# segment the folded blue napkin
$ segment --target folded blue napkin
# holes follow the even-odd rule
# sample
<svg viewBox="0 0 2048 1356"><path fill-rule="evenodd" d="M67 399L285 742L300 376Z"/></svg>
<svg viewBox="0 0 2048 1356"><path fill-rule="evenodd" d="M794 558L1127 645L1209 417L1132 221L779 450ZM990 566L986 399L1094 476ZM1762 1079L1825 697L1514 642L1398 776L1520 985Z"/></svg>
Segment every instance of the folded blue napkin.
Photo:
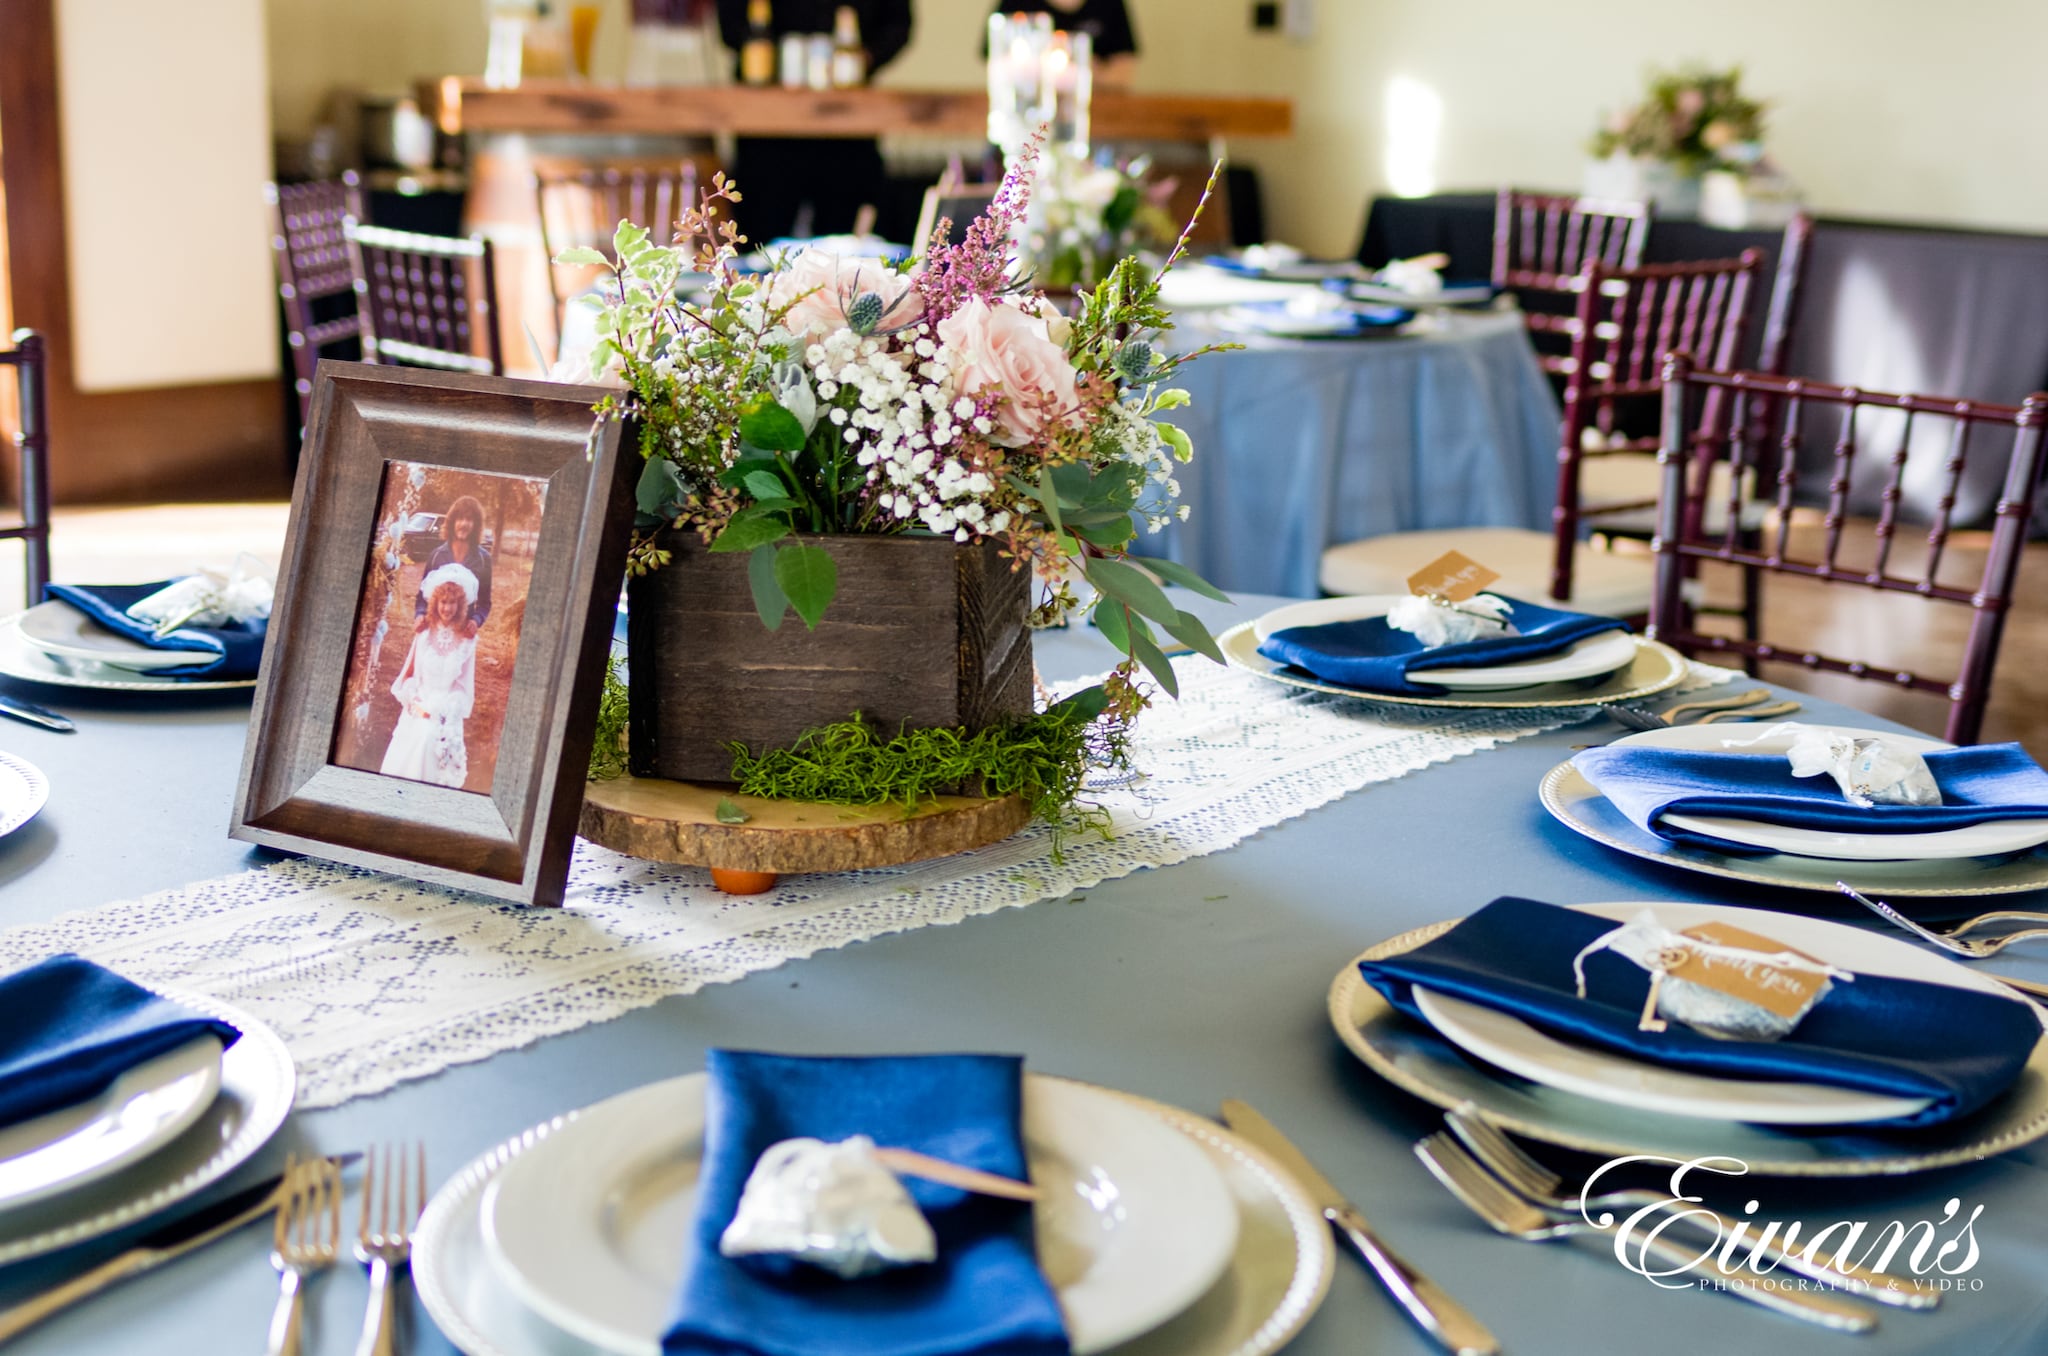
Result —
<svg viewBox="0 0 2048 1356"><path fill-rule="evenodd" d="M1640 828L1674 843L1724 853L1758 853L1760 849L1661 823L1666 813L1734 817L1782 826L1841 832L1898 833L1932 832L1999 820L2048 818L2048 774L2016 743L1964 747L1923 756L1944 798L1940 806L1875 805L1861 808L1847 800L1831 777L1794 778L1784 755L1698 751L1619 744L1581 751L1572 761L1610 802Z"/></svg>
<svg viewBox="0 0 2048 1356"><path fill-rule="evenodd" d="M664 1337L663 1352L758 1356L1055 1356L1070 1351L1058 1302L1036 1261L1031 1207L910 1178L903 1182L934 1228L938 1260L849 1280L779 1257L724 1258L717 1247L760 1152L780 1140L802 1136L834 1141L863 1133L880 1146L905 1148L1022 1181L1029 1176L1020 1128L1022 1060L1014 1057L963 1055L813 1058L717 1050L709 1052L706 1135L692 1258L686 1266L676 1317Z"/></svg>
<svg viewBox="0 0 2048 1356"><path fill-rule="evenodd" d="M1564 611L1506 598L1510 605L1509 620L1520 634L1427 648L1412 634L1392 628L1384 617L1289 628L1273 635L1258 647L1261 656L1301 669L1326 681L1367 691L1413 696L1442 696L1448 689L1427 681L1427 670L1435 668L1486 666L1524 661L1562 652L1579 641L1605 631L1626 629L1624 623L1613 618Z"/></svg>
<svg viewBox="0 0 2048 1356"><path fill-rule="evenodd" d="M0 1120L0 1125L10 1125L92 1098L130 1069L181 1046L209 1031L218 1035L226 1048L241 1034L233 1026L158 995L76 955L58 955L0 979Z"/></svg>
<svg viewBox="0 0 2048 1356"><path fill-rule="evenodd" d="M156 649L191 652L193 663L150 670L157 677L204 677L215 680L253 679L258 673L268 622L263 619L216 628L184 626L158 640L154 625L127 616L127 608L176 582L168 580L151 584L86 586L53 583L46 585L45 597L64 601L107 628Z"/></svg>
<svg viewBox="0 0 2048 1356"><path fill-rule="evenodd" d="M1649 972L1611 951L1598 951L1584 960L1587 998L1576 997L1573 960L1588 944L1622 925L1596 916L1520 898L1503 897L1481 909L1439 937L1404 955L1359 965L1364 978L1399 1010L1421 1020L1410 990L1413 984L1510 1014L1558 1037L1704 1075L1828 1084L1888 1095L1934 1099L1923 1112L1874 1125L1919 1128L1974 1113L2016 1081L2043 1031L2035 1010L2023 1001L1956 987L1870 975L1836 983L1783 1041L1757 1042L1714 1038L1673 1022L1661 1033L1636 1029L1649 989Z"/></svg>
<svg viewBox="0 0 2048 1356"><path fill-rule="evenodd" d="M1238 304L1225 317L1236 321L1236 327L1280 337L1356 337L1401 326L1416 318L1413 310L1395 306L1355 303L1339 310L1319 311L1305 315L1298 313L1286 301L1256 301Z"/></svg>

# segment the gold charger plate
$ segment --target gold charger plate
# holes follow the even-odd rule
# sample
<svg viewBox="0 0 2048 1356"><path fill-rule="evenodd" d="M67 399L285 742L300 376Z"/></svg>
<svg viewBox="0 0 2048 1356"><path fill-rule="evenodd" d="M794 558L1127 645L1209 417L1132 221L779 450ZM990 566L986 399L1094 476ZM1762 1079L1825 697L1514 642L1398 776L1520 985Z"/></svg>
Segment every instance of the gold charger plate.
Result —
<svg viewBox="0 0 2048 1356"><path fill-rule="evenodd" d="M1753 1174L1800 1177L1864 1177L1906 1174L1979 1161L2048 1136L2048 1038L2037 1043L2030 1061L2008 1095L1973 1115L1922 1130L1878 1133L1849 1128L1800 1132L1637 1110L1529 1082L1479 1064L1431 1028L1396 1011L1358 972L1359 963L1406 953L1450 930L1456 919L1408 931L1368 949L1344 967L1328 991L1329 1018L1341 1041L1369 1068L1408 1093L1447 1110L1470 1102L1489 1122L1523 1137L1606 1158L1648 1153L1680 1159L1725 1155L1743 1160Z"/></svg>
<svg viewBox="0 0 2048 1356"><path fill-rule="evenodd" d="M1837 882L1846 882L1866 892L1894 898L1930 898L2014 894L2048 889L2048 848L1995 857L1904 861L1851 861L1778 854L1734 855L1668 842L1637 827L1594 787L1569 759L1546 774L1539 786L1539 801L1552 816L1576 832L1611 849L1671 867L1760 884L1835 893Z"/></svg>
<svg viewBox="0 0 2048 1356"><path fill-rule="evenodd" d="M1547 709L1604 705L1640 700L1671 689L1686 680L1688 663L1677 651L1657 641L1635 636L1637 654L1632 663L1606 677L1504 690L1443 693L1439 696L1415 697L1367 691L1326 682L1260 656L1254 623L1246 622L1225 631L1217 640L1227 662L1233 667L1300 689L1378 703L1410 706L1474 709Z"/></svg>

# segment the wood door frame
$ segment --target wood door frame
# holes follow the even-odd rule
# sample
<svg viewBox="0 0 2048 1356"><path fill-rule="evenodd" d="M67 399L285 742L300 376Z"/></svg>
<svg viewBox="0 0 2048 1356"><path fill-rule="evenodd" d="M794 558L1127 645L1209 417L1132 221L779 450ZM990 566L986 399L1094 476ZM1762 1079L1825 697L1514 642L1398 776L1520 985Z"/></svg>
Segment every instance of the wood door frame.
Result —
<svg viewBox="0 0 2048 1356"><path fill-rule="evenodd" d="M290 486L283 382L275 378L104 392L82 392L75 383L60 121L55 0L0 0L0 166L5 172L5 282L14 325L35 328L48 339L52 494L59 503L283 497ZM152 264L146 259L126 265L134 269L138 302L145 305Z"/></svg>

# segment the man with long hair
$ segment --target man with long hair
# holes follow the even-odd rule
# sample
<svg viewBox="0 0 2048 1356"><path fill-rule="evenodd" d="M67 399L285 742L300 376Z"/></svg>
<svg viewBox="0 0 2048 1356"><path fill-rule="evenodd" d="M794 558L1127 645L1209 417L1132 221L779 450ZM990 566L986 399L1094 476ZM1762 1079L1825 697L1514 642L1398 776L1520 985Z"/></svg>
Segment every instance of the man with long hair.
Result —
<svg viewBox="0 0 2048 1356"><path fill-rule="evenodd" d="M492 605L492 564L490 552L484 545L484 513L478 499L464 494L454 501L441 520L442 541L427 563L423 578L432 576L445 565L461 565L475 577L476 587L468 609L471 625L480 628L489 616ZM429 601L423 587L416 597L415 621L426 617Z"/></svg>

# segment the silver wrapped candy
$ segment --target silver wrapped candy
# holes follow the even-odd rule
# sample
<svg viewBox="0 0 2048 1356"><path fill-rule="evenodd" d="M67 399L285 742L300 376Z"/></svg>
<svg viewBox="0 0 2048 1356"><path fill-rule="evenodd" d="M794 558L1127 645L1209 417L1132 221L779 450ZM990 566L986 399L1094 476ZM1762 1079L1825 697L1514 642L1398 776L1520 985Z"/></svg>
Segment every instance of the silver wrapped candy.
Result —
<svg viewBox="0 0 2048 1356"><path fill-rule="evenodd" d="M805 1137L781 1141L765 1149L749 1175L734 1217L720 1238L719 1250L728 1257L762 1254L783 1254L851 1279L893 1267L929 1262L936 1258L936 1239L930 1226L898 1178L881 1161L871 1138L857 1136L834 1143Z"/></svg>
<svg viewBox="0 0 2048 1356"><path fill-rule="evenodd" d="M1773 726L1751 741L1728 741L1731 748L1788 735L1793 739L1786 751L1793 777L1831 776L1850 803L1867 808L1878 804L1937 806L1943 803L1941 793L1923 757L1882 736L1853 736L1841 731L1816 728L1794 722Z"/></svg>
<svg viewBox="0 0 2048 1356"><path fill-rule="evenodd" d="M1414 634L1425 648L1517 634L1508 618L1512 605L1506 600L1490 594L1480 594L1456 603L1433 595L1406 595L1387 612L1386 621L1390 628Z"/></svg>

